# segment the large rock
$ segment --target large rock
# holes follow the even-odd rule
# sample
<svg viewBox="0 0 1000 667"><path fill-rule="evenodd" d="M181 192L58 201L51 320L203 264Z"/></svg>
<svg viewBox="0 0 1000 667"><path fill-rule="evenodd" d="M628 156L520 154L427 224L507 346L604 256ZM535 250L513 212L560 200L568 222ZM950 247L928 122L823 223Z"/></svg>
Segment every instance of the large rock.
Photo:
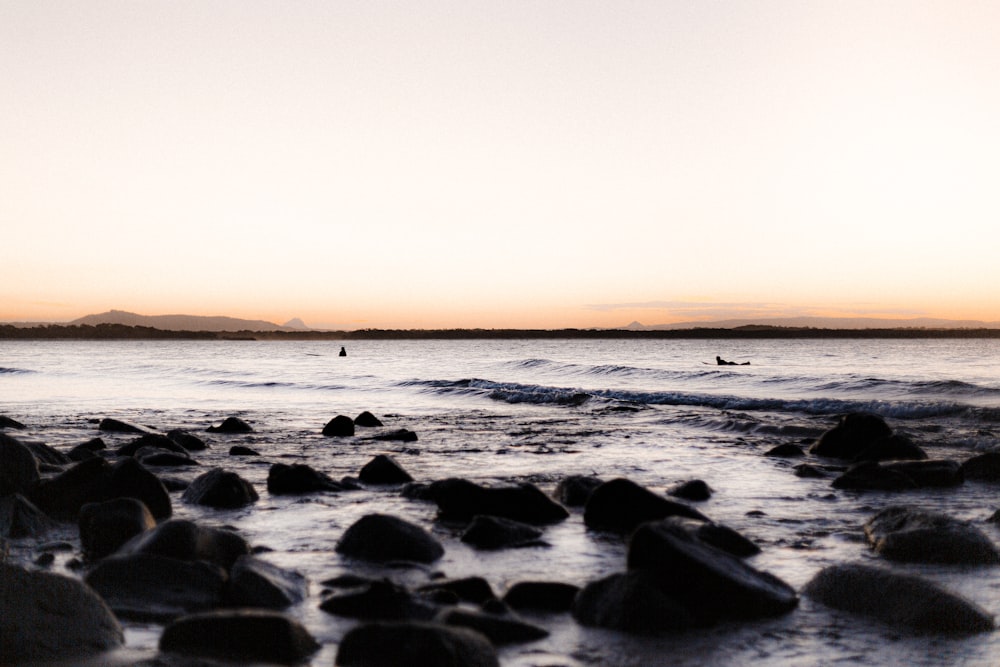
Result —
<svg viewBox="0 0 1000 667"><path fill-rule="evenodd" d="M229 662L299 664L319 649L320 645L298 621L278 612L261 610L227 610L193 614L176 619L164 629L159 644L160 651L223 659Z"/></svg>
<svg viewBox="0 0 1000 667"><path fill-rule="evenodd" d="M103 418L100 422L98 427L100 431L108 432L127 433L137 433L142 434L150 432L147 428L124 421L113 418Z"/></svg>
<svg viewBox="0 0 1000 667"><path fill-rule="evenodd" d="M472 522L461 535L461 541L479 549L490 550L528 546L546 545L539 540L543 532L538 528L529 524L500 517L478 515L473 518Z"/></svg>
<svg viewBox="0 0 1000 667"><path fill-rule="evenodd" d="M41 467L50 467L57 470L64 466L69 465L74 462L64 453L50 446L40 442L28 441L21 441L23 445L29 449Z"/></svg>
<svg viewBox="0 0 1000 667"><path fill-rule="evenodd" d="M379 454L363 466L358 476L361 482L374 485L387 484L402 484L413 481L412 477L398 464L392 456L384 454Z"/></svg>
<svg viewBox="0 0 1000 667"><path fill-rule="evenodd" d="M798 600L795 590L773 575L756 569L729 553L703 543L682 527L671 521L657 521L641 524L631 536L628 548L628 568L648 571L656 577L660 590L683 605L699 622L707 624L730 618L744 619L778 615L789 612L797 606Z"/></svg>
<svg viewBox="0 0 1000 667"><path fill-rule="evenodd" d="M961 464L961 469L965 479L988 482L1000 482L1000 452L996 451L991 451L969 458Z"/></svg>
<svg viewBox="0 0 1000 667"><path fill-rule="evenodd" d="M506 518L534 525L543 525L561 522L569 516L565 508L555 502L532 484L524 483L511 487L487 488L464 479L450 478L433 482L427 490L428 496L437 504L441 518L448 520L469 521L477 515L488 515Z"/></svg>
<svg viewBox="0 0 1000 667"><path fill-rule="evenodd" d="M5 415L0 415L0 428L25 429L26 427L24 424L16 420Z"/></svg>
<svg viewBox="0 0 1000 667"><path fill-rule="evenodd" d="M560 582L532 581L524 581L516 583L510 587L503 597L503 602L513 609L555 612L567 612L571 610L575 599L580 590L578 586Z"/></svg>
<svg viewBox="0 0 1000 667"><path fill-rule="evenodd" d="M91 589L78 580L46 572L30 571L14 565L0 562L0 660L4 664L28 664L44 661L67 660L113 649L122 645L124 640L122 628L103 600Z"/></svg>
<svg viewBox="0 0 1000 667"><path fill-rule="evenodd" d="M88 503L81 508L78 521L82 551L88 559L97 560L113 553L135 536L155 527L157 522L146 506L140 501L133 498L118 498L98 503Z"/></svg>
<svg viewBox="0 0 1000 667"><path fill-rule="evenodd" d="M379 427L383 426L383 423L369 411L364 411L353 419L355 425L366 428Z"/></svg>
<svg viewBox="0 0 1000 667"><path fill-rule="evenodd" d="M605 530L626 534L635 529L641 523L673 516L678 516L708 521L708 517L687 505L667 499L627 479L619 478L606 482L593 491L586 505L584 513L584 521L587 527L592 529Z"/></svg>
<svg viewBox="0 0 1000 667"><path fill-rule="evenodd" d="M694 479L678 484L667 491L668 495L686 500L695 501L704 501L709 499L712 494L712 490L707 483L699 479Z"/></svg>
<svg viewBox="0 0 1000 667"><path fill-rule="evenodd" d="M320 609L328 613L344 617L379 620L431 620L438 612L439 608L426 597L414 594L405 588L388 580L366 582L340 593L327 597L320 605Z"/></svg>
<svg viewBox="0 0 1000 667"><path fill-rule="evenodd" d="M992 631L994 627L993 617L978 606L937 586L931 582L912 576L890 572L884 569L857 564L847 564L828 567L822 570L804 587L803 594L829 607L876 619L890 625L922 633L951 634L963 634Z"/></svg>
<svg viewBox="0 0 1000 667"><path fill-rule="evenodd" d="M147 447L187 454L187 450L165 435L152 433L147 433L123 445L116 450L117 456L135 456L139 450Z"/></svg>
<svg viewBox="0 0 1000 667"><path fill-rule="evenodd" d="M249 555L244 555L237 559L231 569L225 596L227 603L235 607L246 607L282 609L301 602L306 596L308 583L304 576L296 572L283 569L271 563Z"/></svg>
<svg viewBox="0 0 1000 667"><path fill-rule="evenodd" d="M881 511L864 524L864 530L869 542L877 553L890 560L909 562L941 563L994 564L1000 562L1000 553L990 539L976 527L943 514L894 505Z"/></svg>
<svg viewBox="0 0 1000 667"><path fill-rule="evenodd" d="M961 485L964 481L961 467L957 462L948 460L911 460L909 461L896 461L882 464L872 461L866 461L853 466L832 482L834 488L862 490L874 490L897 491L915 488L938 487L951 487Z"/></svg>
<svg viewBox="0 0 1000 667"><path fill-rule="evenodd" d="M573 616L581 625L606 628L641 635L655 635L687 629L695 626L696 622L691 613L675 599L660 590L656 576L647 571L636 570L626 573L618 573L587 584L576 597L572 609Z"/></svg>
<svg viewBox="0 0 1000 667"><path fill-rule="evenodd" d="M0 432L0 496L17 493L26 494L32 490L38 483L40 478L37 460L26 446L18 440Z"/></svg>
<svg viewBox="0 0 1000 667"><path fill-rule="evenodd" d="M344 488L327 475L316 470L306 464L292 464L274 463L269 470L267 480L267 488L269 493L273 495L285 495L311 493L321 491L340 491Z"/></svg>
<svg viewBox="0 0 1000 667"><path fill-rule="evenodd" d="M200 525L188 520L176 519L159 524L156 528L137 535L119 549L118 555L141 554L152 554L185 561L201 560L215 564L227 570L231 568L238 558L250 553L250 546L241 536L234 532L224 529Z"/></svg>
<svg viewBox="0 0 1000 667"><path fill-rule="evenodd" d="M433 665L437 667L499 667L499 660L495 649L488 639L474 630L433 623L409 622L371 623L354 628L346 634L338 647L336 664L345 667L411 667L415 665Z"/></svg>
<svg viewBox="0 0 1000 667"><path fill-rule="evenodd" d="M167 433L167 437L172 441L182 447L187 451L202 451L208 449L208 444L195 435L181 429L173 429Z"/></svg>
<svg viewBox="0 0 1000 667"><path fill-rule="evenodd" d="M604 483L602 479L594 476L572 475L561 480L555 490L555 498L566 507L581 507L586 504L594 490Z"/></svg>
<svg viewBox="0 0 1000 667"><path fill-rule="evenodd" d="M211 433L234 434L245 434L253 432L253 427L241 418L231 416L226 418L222 423L217 426L209 426L206 430Z"/></svg>
<svg viewBox="0 0 1000 667"><path fill-rule="evenodd" d="M329 421L322 430L322 435L330 437L346 437L355 435L355 426L354 422L351 418L344 415L338 415Z"/></svg>
<svg viewBox="0 0 1000 667"><path fill-rule="evenodd" d="M103 500L123 497L136 499L144 503L154 517L158 519L166 519L172 515L172 505L170 497L164 485L157 476L136 460L131 458L125 458L111 465L105 491L98 500Z"/></svg>
<svg viewBox="0 0 1000 667"><path fill-rule="evenodd" d="M928 458L926 452L907 437L898 433L875 440L857 455L856 460L880 461L885 460L922 460Z"/></svg>
<svg viewBox="0 0 1000 667"><path fill-rule="evenodd" d="M409 561L429 563L439 559L445 552L440 543L422 528L397 517L381 514L370 514L363 517L348 528L335 547L337 552L350 557L379 562L392 561Z"/></svg>
<svg viewBox="0 0 1000 667"><path fill-rule="evenodd" d="M251 483L241 477L237 473L216 468L195 478L184 492L181 498L184 502L218 508L237 508L247 506L259 500L259 496Z"/></svg>
<svg viewBox="0 0 1000 667"><path fill-rule="evenodd" d="M56 527L56 523L21 494L14 494L0 497L0 537L9 538L39 537Z"/></svg>
<svg viewBox="0 0 1000 667"><path fill-rule="evenodd" d="M470 628L483 634L496 646L542 639L549 635L547 630L517 618L511 615L491 614L474 611L458 607L445 608L438 616L436 620L451 626Z"/></svg>
<svg viewBox="0 0 1000 667"><path fill-rule="evenodd" d="M819 456L844 459L853 459L857 457L877 440L892 435L892 430L884 420L878 415L863 413L851 413L841 417L840 421L836 426L822 434L816 443L810 448L810 452Z"/></svg>

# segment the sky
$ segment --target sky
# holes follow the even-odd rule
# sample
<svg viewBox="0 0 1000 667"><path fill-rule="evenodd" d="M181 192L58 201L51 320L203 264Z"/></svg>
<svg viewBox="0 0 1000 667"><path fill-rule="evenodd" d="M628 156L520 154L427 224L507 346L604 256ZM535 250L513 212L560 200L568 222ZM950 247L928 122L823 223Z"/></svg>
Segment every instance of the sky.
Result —
<svg viewBox="0 0 1000 667"><path fill-rule="evenodd" d="M224 315L333 328L606 327L743 317L814 316L937 317L1000 321L1000 3L963 0L548 1L230 0L0 0L0 321L64 321L114 308L145 314Z"/></svg>

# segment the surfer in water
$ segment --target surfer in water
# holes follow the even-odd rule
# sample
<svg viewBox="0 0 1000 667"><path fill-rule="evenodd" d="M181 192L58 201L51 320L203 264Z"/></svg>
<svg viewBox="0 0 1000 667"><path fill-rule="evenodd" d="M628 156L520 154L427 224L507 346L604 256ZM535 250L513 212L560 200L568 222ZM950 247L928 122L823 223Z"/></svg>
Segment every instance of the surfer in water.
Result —
<svg viewBox="0 0 1000 667"><path fill-rule="evenodd" d="M717 365L750 365L750 362L748 361L741 364L733 361L727 361L723 359L719 356L716 356Z"/></svg>
<svg viewBox="0 0 1000 667"><path fill-rule="evenodd" d="M347 355L345 347L342 346L340 350L339 355L341 357L346 357Z"/></svg>

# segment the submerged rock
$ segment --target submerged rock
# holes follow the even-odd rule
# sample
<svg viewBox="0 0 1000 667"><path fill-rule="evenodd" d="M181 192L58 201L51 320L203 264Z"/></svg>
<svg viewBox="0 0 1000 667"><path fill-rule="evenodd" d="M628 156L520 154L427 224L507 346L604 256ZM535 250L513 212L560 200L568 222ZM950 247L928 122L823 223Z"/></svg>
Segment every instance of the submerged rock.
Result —
<svg viewBox="0 0 1000 667"><path fill-rule="evenodd" d="M239 535L234 532L218 528L200 525L188 520L175 519L160 524L153 529L139 534L128 542L119 550L118 555L139 554L152 554L186 561L201 560L215 564L227 570L232 567L239 557L250 553L249 544Z"/></svg>
<svg viewBox="0 0 1000 667"><path fill-rule="evenodd" d="M363 517L348 528L335 547L337 552L350 557L379 562L394 561L410 561L424 563L430 563L444 555L444 549L439 542L422 528L397 517L381 514L370 514Z"/></svg>
<svg viewBox="0 0 1000 667"><path fill-rule="evenodd" d="M340 491L344 488L327 475L315 470L307 464L289 464L276 463L271 466L268 473L267 482L268 492L273 495L286 495L310 493L321 491Z"/></svg>
<svg viewBox="0 0 1000 667"><path fill-rule="evenodd" d="M248 555L243 555L237 559L230 570L225 596L227 603L236 607L246 607L282 609L302 601L306 597L308 583L303 575L296 572L284 569L261 559Z"/></svg>
<svg viewBox="0 0 1000 667"><path fill-rule="evenodd" d="M331 614L352 618L387 620L430 620L438 613L438 607L426 599L415 595L405 588L387 580L365 582L342 593L330 596L320 604L320 609Z"/></svg>
<svg viewBox="0 0 1000 667"><path fill-rule="evenodd" d="M595 489L605 482L601 478L593 476L575 475L564 478L560 481L555 490L555 498L564 505L568 507L580 507L584 506Z"/></svg>
<svg viewBox="0 0 1000 667"><path fill-rule="evenodd" d="M259 496L252 484L234 472L226 471L221 468L216 468L195 478L184 492L181 499L188 503L218 508L237 508L249 505L259 500Z"/></svg>
<svg viewBox="0 0 1000 667"><path fill-rule="evenodd" d="M362 483L375 485L384 484L401 484L412 482L413 478L398 464L392 456L384 454L379 454L366 464L359 473L359 478Z"/></svg>
<svg viewBox="0 0 1000 667"><path fill-rule="evenodd" d="M882 464L872 461L866 461L853 466L832 482L834 488L862 490L874 490L897 491L916 488L933 487L949 487L961 485L964 481L960 465L956 461L942 460L915 460L913 461L896 461Z"/></svg>
<svg viewBox="0 0 1000 667"><path fill-rule="evenodd" d="M984 533L971 524L959 521L943 514L899 506L893 506L880 511L865 523L864 530L869 542L877 553L890 560L909 562L940 563L991 564L1000 563L1000 551Z"/></svg>
<svg viewBox="0 0 1000 667"><path fill-rule="evenodd" d="M582 625L612 629L634 634L647 635L656 635L684 630L696 626L696 621L685 607L672 597L661 591L653 574L642 570L634 570L626 573L614 574L587 584L576 597L572 609L572 615Z"/></svg>
<svg viewBox="0 0 1000 667"><path fill-rule="evenodd" d="M99 423L98 430L106 432L129 433L138 433L143 434L151 432L147 428L113 418L104 418Z"/></svg>
<svg viewBox="0 0 1000 667"><path fill-rule="evenodd" d="M712 494L712 490L707 483L700 479L696 479L681 483L667 491L668 495L688 500L697 501L704 501L710 499Z"/></svg>
<svg viewBox="0 0 1000 667"><path fill-rule="evenodd" d="M873 618L893 626L906 628L919 633L950 634L964 634L993 631L994 627L993 617L976 605L921 578L891 572L885 569L857 564L846 564L828 567L820 571L803 589L805 595L829 607Z"/></svg>
<svg viewBox="0 0 1000 667"><path fill-rule="evenodd" d="M376 427L382 427L383 423L369 411L364 411L354 418L354 424L357 426L369 428Z"/></svg>
<svg viewBox="0 0 1000 667"><path fill-rule="evenodd" d="M402 622L398 623L370 623L354 628L346 634L338 647L336 664L345 667L411 667L415 665L433 665L437 667L499 667L500 663L495 649L488 639L480 633L466 628L448 626L437 623Z"/></svg>
<svg viewBox="0 0 1000 667"><path fill-rule="evenodd" d="M437 620L451 626L465 627L479 632L486 636L495 646L536 640L544 638L550 634L543 628L534 625L512 616L483 613L456 607L445 609L438 615Z"/></svg>
<svg viewBox="0 0 1000 667"><path fill-rule="evenodd" d="M135 536L155 527L157 522L143 502L133 498L117 498L99 503L88 503L81 508L78 521L82 551L88 559L97 560L113 553Z"/></svg>
<svg viewBox="0 0 1000 667"><path fill-rule="evenodd" d="M248 423L240 418L231 416L225 419L222 423L217 426L209 426L206 430L212 433L235 434L245 434L253 432L253 427Z"/></svg>
<svg viewBox="0 0 1000 667"><path fill-rule="evenodd" d="M478 549L491 550L528 546L545 545L539 539L543 532L532 525L500 517L477 515L461 536L461 541L471 545Z"/></svg>
<svg viewBox="0 0 1000 667"><path fill-rule="evenodd" d="M283 614L272 611L240 609L208 612L188 615L177 619L165 628L159 642L159 650L244 663L266 663L295 664L300 663L318 650L321 646L299 622Z"/></svg>
<svg viewBox="0 0 1000 667"><path fill-rule="evenodd" d="M455 599L474 604L482 604L487 601L497 599L488 581L481 577L474 576L457 579L449 579L437 580L419 587L418 592L423 593L435 593L446 592L454 595Z"/></svg>
<svg viewBox="0 0 1000 667"><path fill-rule="evenodd" d="M173 429L166 434L170 440L179 445L186 451L202 451L208 449L209 446L200 438L186 431L179 429Z"/></svg>
<svg viewBox="0 0 1000 667"><path fill-rule="evenodd" d="M687 505L669 500L627 479L619 478L604 483L593 492L585 507L584 522L589 529L608 530L624 534L631 532L641 523L673 516L679 516L708 521L707 517Z"/></svg>
<svg viewBox="0 0 1000 667"><path fill-rule="evenodd" d="M511 487L487 488L461 478L451 478L433 482L425 494L437 504L441 518L448 520L470 521L477 515L487 515L506 518L534 525L543 525L561 522L570 515L565 508L555 502L532 484L524 483Z"/></svg>
<svg viewBox="0 0 1000 667"><path fill-rule="evenodd" d="M846 459L854 459L877 440L892 435L892 430L881 416L865 413L850 413L841 417L839 422L836 426L822 434L816 443L810 448L810 452L818 456Z"/></svg>

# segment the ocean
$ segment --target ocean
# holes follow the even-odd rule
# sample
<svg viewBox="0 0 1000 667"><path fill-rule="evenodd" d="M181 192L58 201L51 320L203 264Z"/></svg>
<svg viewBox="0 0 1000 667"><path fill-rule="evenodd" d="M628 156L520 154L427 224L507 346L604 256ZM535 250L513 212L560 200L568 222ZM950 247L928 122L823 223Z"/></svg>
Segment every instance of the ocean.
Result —
<svg viewBox="0 0 1000 667"><path fill-rule="evenodd" d="M575 473L628 478L659 492L685 480L702 479L715 491L697 510L753 539L763 550L749 562L799 589L822 567L843 562L881 562L865 544L861 524L884 506L904 503L975 522L997 543L1000 535L988 518L1000 507L996 486L970 481L959 487L894 493L833 490L830 479L800 479L792 468L803 461L764 457L766 450L783 443L809 444L846 412L863 411L879 414L935 457L963 460L1000 444L1000 339L670 340L560 340L280 341L0 341L0 413L27 425L9 434L66 450L99 435L113 448L135 436L98 433L97 420L110 416L164 432L178 427L200 435L212 448L195 454L201 469L169 469L165 474L189 479L215 465L235 471L253 483L262 497L253 507L225 511L185 505L173 494L175 516L235 528L254 545L272 549L262 557L310 578L310 598L290 610L324 646L309 664L331 665L340 639L356 622L319 611L323 581L351 569L333 550L344 530L365 513L392 513L426 527L445 544L446 554L432 569L392 572L404 584L422 583L434 570L452 577L483 575L498 594L519 580L556 580L579 585L625 568L622 540L585 529L579 509L567 521L545 529L546 546L481 553L463 544L449 527L434 522L436 507L381 489L272 498L265 489L270 462L305 462L337 479L356 474L376 454L389 453L419 482L461 476L490 486L528 480L550 493L561 478ZM832 664L987 665L1000 663L1000 633L950 639L911 635L801 599L798 609L782 617L648 639L580 626L567 614L528 616L552 634L543 640L500 649L504 666L665 665L827 665ZM1000 612L1000 568L892 564L893 569L926 577L996 613ZM417 442L374 442L360 430L354 438L324 438L321 429L335 415L355 416L367 409L390 427L417 432ZM126 622L126 648L104 660L125 664L153 656L161 625ZM217 435L204 430L230 416L239 416L255 428L249 435ZM227 456L231 444L247 445L263 454L258 459ZM65 565L78 552L58 552L51 570L76 576ZM12 558L34 559L33 545L13 540ZM751 364L719 367L715 356ZM72 525L61 538L75 539Z"/></svg>

